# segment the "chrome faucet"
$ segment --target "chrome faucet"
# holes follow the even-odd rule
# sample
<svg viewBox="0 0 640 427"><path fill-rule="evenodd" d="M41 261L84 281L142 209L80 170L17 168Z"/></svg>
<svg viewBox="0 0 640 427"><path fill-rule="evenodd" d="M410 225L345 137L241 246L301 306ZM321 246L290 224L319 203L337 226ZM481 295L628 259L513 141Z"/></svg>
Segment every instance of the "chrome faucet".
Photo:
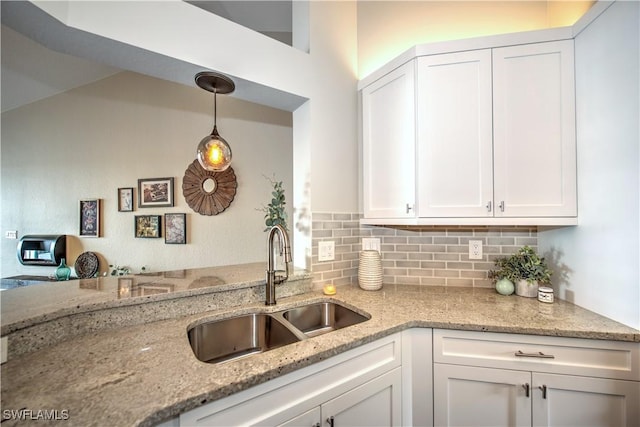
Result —
<svg viewBox="0 0 640 427"><path fill-rule="evenodd" d="M282 283L288 279L289 271L289 264L292 260L289 237L285 228L278 223L269 230L267 247L268 251L268 262L266 274L265 305L276 305L275 285ZM283 255L285 264L285 270L275 270L274 237L278 234L280 246L280 255ZM284 275L278 275L277 272L284 273Z"/></svg>

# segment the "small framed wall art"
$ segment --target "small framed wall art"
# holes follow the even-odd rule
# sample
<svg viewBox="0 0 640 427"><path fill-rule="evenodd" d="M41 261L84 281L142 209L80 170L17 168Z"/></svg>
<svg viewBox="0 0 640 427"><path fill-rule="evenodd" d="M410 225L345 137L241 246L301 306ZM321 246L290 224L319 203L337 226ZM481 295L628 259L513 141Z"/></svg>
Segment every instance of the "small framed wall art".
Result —
<svg viewBox="0 0 640 427"><path fill-rule="evenodd" d="M186 213L167 213L165 216L165 244L186 244Z"/></svg>
<svg viewBox="0 0 640 427"><path fill-rule="evenodd" d="M100 199L89 199L87 200L80 200L79 205L79 223L80 221L79 233L80 237L100 237Z"/></svg>
<svg viewBox="0 0 640 427"><path fill-rule="evenodd" d="M157 207L170 207L174 206L174 188L174 177L168 178L156 178L138 179L138 208Z"/></svg>
<svg viewBox="0 0 640 427"><path fill-rule="evenodd" d="M133 193L134 189L132 188L118 188L118 212L129 212L133 211L133 207L134 201Z"/></svg>
<svg viewBox="0 0 640 427"><path fill-rule="evenodd" d="M135 238L161 238L161 215L138 215L134 217L135 221Z"/></svg>

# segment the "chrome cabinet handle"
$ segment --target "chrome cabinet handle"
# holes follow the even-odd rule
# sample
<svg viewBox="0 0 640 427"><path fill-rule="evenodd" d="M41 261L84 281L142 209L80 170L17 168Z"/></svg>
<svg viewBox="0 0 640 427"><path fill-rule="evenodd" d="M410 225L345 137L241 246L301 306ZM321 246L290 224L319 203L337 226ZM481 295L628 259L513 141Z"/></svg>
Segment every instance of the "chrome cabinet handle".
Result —
<svg viewBox="0 0 640 427"><path fill-rule="evenodd" d="M486 206L488 212L491 212L492 210L492 201L488 201L487 205Z"/></svg>
<svg viewBox="0 0 640 427"><path fill-rule="evenodd" d="M504 213L505 207L505 202L503 201L501 201L499 205L499 207L502 213L503 211Z"/></svg>
<svg viewBox="0 0 640 427"><path fill-rule="evenodd" d="M406 212L408 215L413 208L413 205L410 205L408 202L406 205Z"/></svg>
<svg viewBox="0 0 640 427"><path fill-rule="evenodd" d="M529 383L526 383L521 386L525 389L525 395L527 398L530 397L530 387Z"/></svg>
<svg viewBox="0 0 640 427"><path fill-rule="evenodd" d="M545 399L547 398L547 389L546 385L541 385L543 386L539 386L539 388L542 392L542 398Z"/></svg>
<svg viewBox="0 0 640 427"><path fill-rule="evenodd" d="M553 355L548 355L541 352L535 353L523 353L523 352L519 350L513 354L515 355L514 356L519 357L540 358L553 359L556 357Z"/></svg>
<svg viewBox="0 0 640 427"><path fill-rule="evenodd" d="M334 417L332 416L328 418L327 418L326 422L328 423L330 427L334 427Z"/></svg>

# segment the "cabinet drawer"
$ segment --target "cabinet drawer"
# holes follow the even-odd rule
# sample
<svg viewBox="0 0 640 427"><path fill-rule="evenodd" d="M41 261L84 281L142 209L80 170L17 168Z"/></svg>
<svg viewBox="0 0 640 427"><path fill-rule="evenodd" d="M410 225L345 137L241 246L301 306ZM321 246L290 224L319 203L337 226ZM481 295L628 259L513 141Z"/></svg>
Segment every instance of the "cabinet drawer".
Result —
<svg viewBox="0 0 640 427"><path fill-rule="evenodd" d="M527 370L640 381L640 343L526 335L448 330L434 330L434 362L496 368Z"/></svg>

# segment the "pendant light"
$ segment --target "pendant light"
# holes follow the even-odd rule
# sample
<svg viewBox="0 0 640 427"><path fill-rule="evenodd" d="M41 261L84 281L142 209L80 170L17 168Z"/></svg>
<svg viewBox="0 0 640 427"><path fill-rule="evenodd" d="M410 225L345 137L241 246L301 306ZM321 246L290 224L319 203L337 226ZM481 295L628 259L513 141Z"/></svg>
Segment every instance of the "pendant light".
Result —
<svg viewBox="0 0 640 427"><path fill-rule="evenodd" d="M224 171L231 165L232 155L231 149L227 142L219 135L216 124L217 94L227 94L235 91L235 85L232 80L225 76L214 72L201 72L195 75L195 81L198 86L203 89L214 93L214 126L211 134L202 139L199 144L197 150L197 159L201 166L206 170L218 172Z"/></svg>

